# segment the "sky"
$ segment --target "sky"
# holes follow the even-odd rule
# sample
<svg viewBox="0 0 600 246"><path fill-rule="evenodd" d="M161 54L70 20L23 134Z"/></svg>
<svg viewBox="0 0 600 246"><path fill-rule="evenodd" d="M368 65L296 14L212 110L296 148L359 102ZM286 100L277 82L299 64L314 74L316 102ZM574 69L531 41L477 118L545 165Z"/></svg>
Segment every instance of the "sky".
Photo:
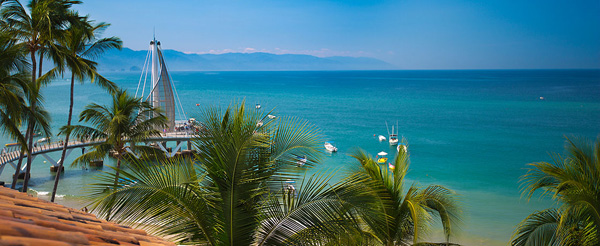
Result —
<svg viewBox="0 0 600 246"><path fill-rule="evenodd" d="M544 0L515 1L511 0L399 0L394 1L374 0L184 0L84 0L83 4L76 7L80 14L88 14L92 19L113 24L105 31L104 36L117 36L123 40L124 46L136 50L146 50L154 32L164 49L172 49L188 53L267 52L277 54L307 54L321 57L336 56L370 57L380 59L394 65L399 69L577 69L600 68L600 0Z"/></svg>

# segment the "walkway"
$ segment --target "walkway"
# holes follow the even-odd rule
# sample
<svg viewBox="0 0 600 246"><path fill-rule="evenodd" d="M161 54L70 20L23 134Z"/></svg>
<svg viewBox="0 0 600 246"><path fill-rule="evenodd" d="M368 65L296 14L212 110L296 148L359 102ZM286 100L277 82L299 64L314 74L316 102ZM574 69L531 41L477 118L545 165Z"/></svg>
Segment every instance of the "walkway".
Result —
<svg viewBox="0 0 600 246"><path fill-rule="evenodd" d="M148 139L147 144L152 143L158 143L158 147L169 156L174 156L176 152L182 148L184 142L188 142L188 148L191 146L190 142L193 138L193 136L185 132L175 132L171 133L163 133L160 137ZM34 143L33 154L32 153L33 158L39 155L44 156L52 165L57 166L60 161L61 160L55 161L50 157L45 154L52 152L62 151L64 144L64 140L58 140L60 141ZM5 166L9 164L16 169L16 165L14 162L19 159L20 151L20 145L15 146L4 147L0 152L0 174L1 174ZM73 149L82 148L82 154L85 147L91 146L104 142L102 141L87 141L83 142L81 141L73 140L68 143L66 156L68 156ZM172 142L177 141L177 147L176 147L170 151L161 143L168 142ZM26 164L20 169L25 170ZM28 157L26 153L24 157Z"/></svg>

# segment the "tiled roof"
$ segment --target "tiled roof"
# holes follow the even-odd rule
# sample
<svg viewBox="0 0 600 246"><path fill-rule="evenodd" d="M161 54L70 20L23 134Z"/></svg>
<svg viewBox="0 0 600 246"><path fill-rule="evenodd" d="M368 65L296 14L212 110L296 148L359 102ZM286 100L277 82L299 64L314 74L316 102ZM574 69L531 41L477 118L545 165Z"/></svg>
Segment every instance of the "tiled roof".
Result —
<svg viewBox="0 0 600 246"><path fill-rule="evenodd" d="M139 245L143 246L176 245L154 236L148 235L145 231L136 229L99 219L94 215L43 200L28 195L5 187L0 187L0 246L9 245L26 245L35 246L39 245L50 246L85 245Z"/></svg>

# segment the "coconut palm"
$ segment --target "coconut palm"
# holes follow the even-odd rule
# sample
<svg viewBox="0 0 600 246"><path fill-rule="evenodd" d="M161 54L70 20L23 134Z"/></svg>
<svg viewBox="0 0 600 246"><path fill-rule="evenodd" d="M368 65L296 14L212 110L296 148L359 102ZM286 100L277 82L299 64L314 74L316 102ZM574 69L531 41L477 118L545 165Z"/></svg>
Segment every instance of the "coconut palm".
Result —
<svg viewBox="0 0 600 246"><path fill-rule="evenodd" d="M21 44L17 44L15 39L7 36L5 32L0 35L0 48L3 54L0 59L0 106L2 110L0 113L0 125L3 126L2 131L21 144L21 154L15 172L15 177L11 186L14 190L21 167L24 154L30 150L27 147L27 140L31 133L29 129L33 128L35 132L43 131L46 136L50 135L49 120L49 114L41 107L43 98L39 96L39 88L37 88L28 81L28 64L25 58L25 54ZM19 129L22 124L28 124L27 132L24 137ZM36 112L30 107L33 100L38 106ZM31 124L26 123L31 121Z"/></svg>
<svg viewBox="0 0 600 246"><path fill-rule="evenodd" d="M42 132L47 137L51 136L50 122L51 118L49 113L44 106L44 98L41 93L41 89L42 84L38 81L34 82L27 82L26 86L25 95L26 104L22 111L22 121L27 124L26 138L27 142L27 150L21 150L21 152L13 180L12 188L15 188L20 169L24 156L24 152L32 153L33 149L33 138L35 132ZM22 191L26 192L28 188L28 184L30 176L32 162L32 158L28 157Z"/></svg>
<svg viewBox="0 0 600 246"><path fill-rule="evenodd" d="M24 89L26 89L28 63L24 57L22 48L16 45L16 41L4 33L0 33L0 52L3 56L0 56L0 127L2 133L8 135L11 139L16 139L24 147L26 142L19 129L21 122L22 111L25 105L24 96Z"/></svg>
<svg viewBox="0 0 600 246"><path fill-rule="evenodd" d="M339 231L343 231L353 219L341 197L346 197L352 194L343 188L348 186L343 183L328 185L332 173L317 174L305 178L303 183L292 191L285 182L280 182L279 189L257 190L257 203L247 203L251 201L236 201L239 205L229 210L223 211L227 204L208 175L203 175L204 170L202 165L196 165L193 159L169 159L153 164L136 159L130 161L129 169L121 171L121 178L116 190L106 188L113 185L114 174L107 173L98 178L98 183L92 184L96 200L92 209L102 215L112 213L112 219L124 224L140 227L156 235L169 236L178 243L186 244L229 245L309 245L318 241L326 242ZM245 234L236 233L234 237L230 237L224 230L232 227L248 227L253 224L252 230ZM239 218L234 221L239 225L230 225L227 218L226 211ZM256 206L254 216L249 216L252 206Z"/></svg>
<svg viewBox="0 0 600 246"><path fill-rule="evenodd" d="M114 178L114 174L106 174L93 186L96 196L95 211L102 215L112 213L112 218L122 223L137 225L161 235L171 235L180 243L218 245L283 245L304 244L302 238L310 232L313 237L328 238L334 235L350 221L349 205L343 202L352 198L353 189L343 183L328 185L331 174L320 174L305 178L303 183L296 190L288 186L287 180L298 177L297 156L305 156L308 160L305 166L313 166L318 159L319 137L317 130L306 122L293 118L280 118L273 121L253 110L246 110L243 103L238 107L231 107L224 111L214 108L205 111L201 120L202 130L195 142L197 153L194 159L166 160L156 166L134 160L129 170L121 170L123 176L115 190L106 188ZM260 120L265 124L256 125Z"/></svg>
<svg viewBox="0 0 600 246"><path fill-rule="evenodd" d="M83 17L80 23L71 26L65 33L64 39L61 42L58 49L52 49L54 60L64 59L66 67L71 71L70 102L67 126L71 125L73 106L73 93L75 80L82 82L88 78L92 82L97 81L99 85L112 93L118 89L116 85L99 74L96 69L97 62L90 60L100 55L104 50L115 48L119 49L123 46L121 40L115 37L98 39L96 37L110 24L102 23L95 25L88 21L87 17ZM54 185L50 201L54 202L55 196L63 165L70 136L68 131L65 136L64 145L61 155L61 160L55 178ZM48 72L48 76L54 76L60 72L61 68L57 67Z"/></svg>
<svg viewBox="0 0 600 246"><path fill-rule="evenodd" d="M355 173L364 181L358 184L370 191L373 197L369 202L355 204L357 213L360 214L367 232L371 234L383 245L400 245L423 244L421 237L427 232L435 218L440 219L447 244L450 240L450 236L457 231L461 216L461 211L458 205L456 194L451 190L439 185L433 185L423 188L413 185L406 187L404 183L409 166L409 154L401 150L393 161L394 166L393 170L381 166L363 150L357 150L352 156L360 162L361 168Z"/></svg>
<svg viewBox="0 0 600 246"><path fill-rule="evenodd" d="M28 101L31 112L27 129L27 133L33 133L36 126L35 112L43 111L39 107L38 102L41 102L41 89L48 81L37 80L36 67L37 69L36 53L40 51L45 45L51 43L52 39L56 39L62 36L57 33L66 26L73 17L70 7L74 4L80 3L80 1L60 0L33 0L27 5L27 9L16 0L7 0L2 2L0 13L2 31L15 38L20 41L20 46L24 48L29 54L31 59L31 81L28 86L30 92ZM28 158L27 163L27 168L23 188L23 192L27 191L32 158ZM32 153L33 143L33 134L28 134L27 138L28 153ZM23 153L20 158L22 161ZM19 170L15 171L18 175Z"/></svg>
<svg viewBox="0 0 600 246"><path fill-rule="evenodd" d="M512 245L600 245L600 182L600 137L595 143L585 140L566 138L566 155L552 154L553 163L543 162L531 163L527 173L521 178L524 185L524 192L529 199L539 190L542 196L548 196L557 201L561 206L556 209L550 209L534 213L521 222L513 235Z"/></svg>
<svg viewBox="0 0 600 246"><path fill-rule="evenodd" d="M28 65L22 47L16 44L16 40L3 32L0 35L0 52L3 56L0 56L0 125L2 134L9 136L12 139L16 139L21 147L21 157L27 152L26 143L27 136L23 136L19 128L23 122L23 112L27 109L24 97L24 94L27 88L28 72ZM20 158L16 170L20 170L23 158ZM18 176L15 176L12 187L14 190Z"/></svg>
<svg viewBox="0 0 600 246"><path fill-rule="evenodd" d="M112 151L114 151L117 162L114 182L116 186L119 179L119 171L121 166L122 158L127 152L133 152L139 150L145 151L151 147L138 146L137 143L143 142L153 137L159 137L161 133L160 129L164 129L167 123L166 117L161 113L160 109L154 108L147 102L143 102L123 90L118 90L112 97L112 105L104 106L93 103L86 106L80 114L79 120L89 124L90 125L81 125L63 126L61 129L61 134L72 134L76 138L83 141L102 141L101 143L93 146L90 151L75 159L72 165L85 165L94 160L102 159ZM150 118L146 115L154 115Z"/></svg>

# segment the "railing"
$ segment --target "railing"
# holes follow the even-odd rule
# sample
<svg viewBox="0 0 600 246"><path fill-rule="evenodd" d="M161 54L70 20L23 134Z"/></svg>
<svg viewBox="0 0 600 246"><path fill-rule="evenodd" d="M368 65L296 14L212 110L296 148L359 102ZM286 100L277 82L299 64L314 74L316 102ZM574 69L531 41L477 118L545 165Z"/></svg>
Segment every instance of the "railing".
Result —
<svg viewBox="0 0 600 246"><path fill-rule="evenodd" d="M50 142L43 141L34 143L34 147L32 151L33 155L39 154L42 152L49 152L58 150L64 148L64 141L65 140L61 139L56 141ZM15 160L19 158L21 149L21 145L16 145L3 148L0 153L0 165L2 165ZM181 130L183 131L178 131L166 133L161 134L161 137L148 139L151 141L156 141L172 139L185 139L189 140L193 137L195 133L191 130ZM103 141L83 141L73 140L68 142L68 148L75 148L79 147L83 145L92 145ZM25 158L27 155L25 152Z"/></svg>

